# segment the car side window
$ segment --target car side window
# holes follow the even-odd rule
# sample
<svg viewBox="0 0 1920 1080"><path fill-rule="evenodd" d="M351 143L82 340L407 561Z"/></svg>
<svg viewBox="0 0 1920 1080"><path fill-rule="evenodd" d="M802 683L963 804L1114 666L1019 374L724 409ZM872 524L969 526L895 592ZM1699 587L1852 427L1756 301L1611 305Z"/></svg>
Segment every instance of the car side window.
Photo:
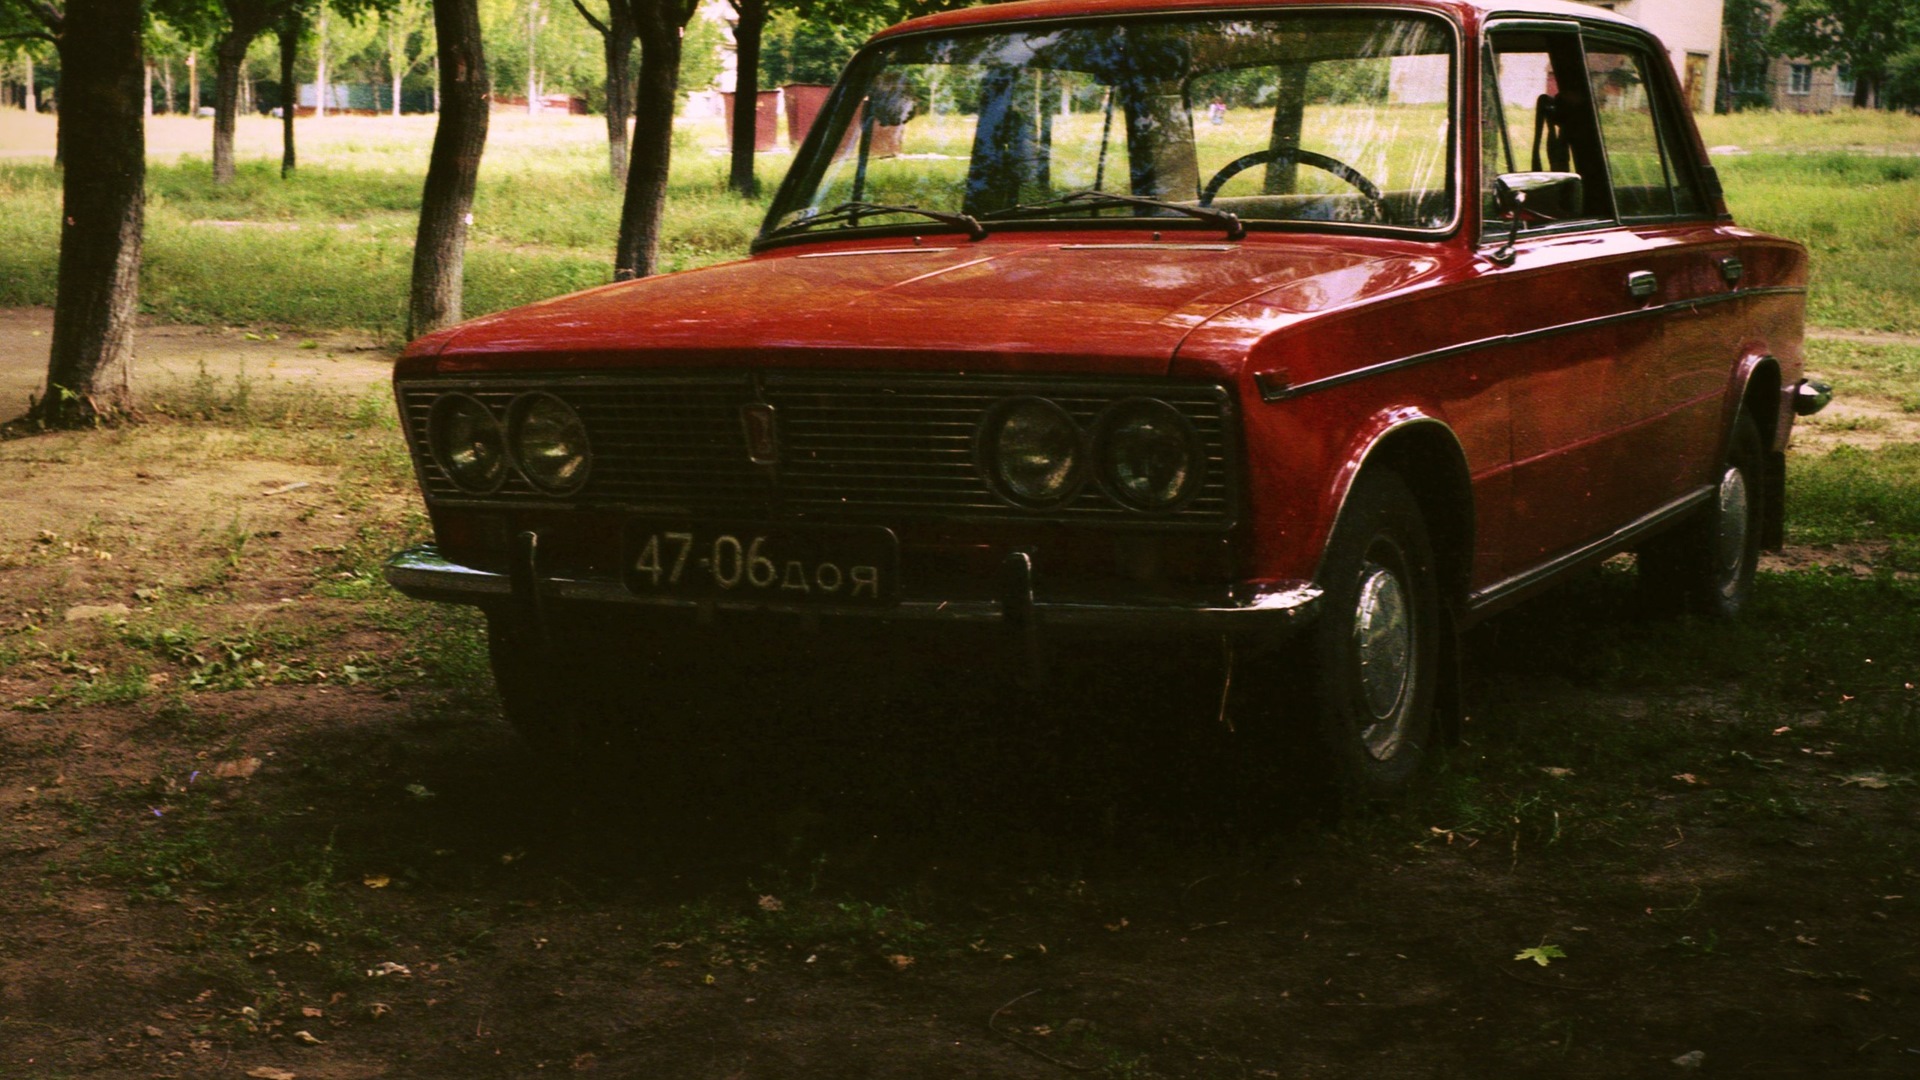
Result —
<svg viewBox="0 0 1920 1080"><path fill-rule="evenodd" d="M1483 235L1489 238L1506 234L1491 205L1492 178L1502 172L1525 171L1575 172L1582 176L1584 200L1580 221L1610 221L1614 215L1599 132L1588 95L1580 38L1574 30L1496 29L1489 35L1491 78L1483 77L1482 101L1483 125L1497 129L1492 138L1483 129L1483 198L1488 206Z"/></svg>
<svg viewBox="0 0 1920 1080"><path fill-rule="evenodd" d="M1660 124L1655 95L1659 85L1651 78L1650 57L1640 49L1609 43L1590 43L1586 56L1587 76L1605 147L1616 207L1624 220L1659 219L1698 213L1702 203L1683 173L1676 168L1675 141L1671 123Z"/></svg>

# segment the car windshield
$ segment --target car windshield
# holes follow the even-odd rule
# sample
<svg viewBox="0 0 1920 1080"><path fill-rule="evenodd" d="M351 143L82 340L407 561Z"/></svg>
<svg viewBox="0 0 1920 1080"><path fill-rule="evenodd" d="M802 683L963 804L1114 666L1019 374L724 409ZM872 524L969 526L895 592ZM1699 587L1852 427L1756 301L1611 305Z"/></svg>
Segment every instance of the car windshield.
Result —
<svg viewBox="0 0 1920 1080"><path fill-rule="evenodd" d="M973 217L993 229L1008 221L1165 217L1205 229L1226 215L1194 215L1192 206L1227 211L1253 226L1446 230L1455 216L1451 111L1455 83L1454 34L1442 19L1404 12L1348 12L1103 18L1076 23L916 34L882 42L857 57L771 212L763 235L879 225L930 227L925 211ZM1126 196L1136 201L1092 198L1083 192ZM1137 200L1183 204L1186 213Z"/></svg>

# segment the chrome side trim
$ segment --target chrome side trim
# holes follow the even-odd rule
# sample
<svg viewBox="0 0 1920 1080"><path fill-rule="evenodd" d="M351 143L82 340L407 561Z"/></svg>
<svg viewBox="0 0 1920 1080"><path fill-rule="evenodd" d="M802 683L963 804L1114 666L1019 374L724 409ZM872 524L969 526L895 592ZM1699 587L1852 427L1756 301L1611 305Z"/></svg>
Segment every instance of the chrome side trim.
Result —
<svg viewBox="0 0 1920 1080"><path fill-rule="evenodd" d="M1033 598L1030 607L1017 615L1046 626L1133 628L1151 631L1193 630L1211 632L1254 631L1303 626L1317 613L1322 589L1299 583L1268 588L1248 596L1205 601L1187 601L1145 597L1109 600ZM1007 622L1016 615L1005 600L907 600L891 606L829 607L637 595L616 580L541 578L528 583L543 602L564 601L610 604L633 608L792 614L857 619L932 621L960 623ZM398 552L385 565L386 578L398 590L415 599L485 605L508 602L515 594L509 575L479 570L446 560L431 543Z"/></svg>
<svg viewBox="0 0 1920 1080"><path fill-rule="evenodd" d="M1311 393L1480 350L1517 345L1620 323L1757 296L1778 295L1805 295L1806 287L1779 286L1742 289L1558 324L1510 334L1492 336L1400 358L1291 386L1261 385L1261 399L1269 403L1292 399Z"/></svg>
<svg viewBox="0 0 1920 1080"><path fill-rule="evenodd" d="M1468 599L1468 610L1474 613L1503 602L1542 584L1574 566L1616 553L1631 547L1636 540L1704 505L1717 495L1716 485L1702 485L1694 490L1603 536L1530 569L1471 593Z"/></svg>

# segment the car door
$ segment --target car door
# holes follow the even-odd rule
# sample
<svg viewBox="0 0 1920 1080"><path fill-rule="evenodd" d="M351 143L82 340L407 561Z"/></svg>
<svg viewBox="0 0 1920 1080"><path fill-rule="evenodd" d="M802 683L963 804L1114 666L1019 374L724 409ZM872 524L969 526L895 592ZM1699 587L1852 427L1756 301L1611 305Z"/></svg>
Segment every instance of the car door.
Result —
<svg viewBox="0 0 1920 1080"><path fill-rule="evenodd" d="M1622 282L1646 317L1619 355L1615 372L1619 429L1613 483L1619 488L1622 519L1650 513L1687 494L1701 482L1717 449L1732 346L1727 337L1737 310L1717 300L1729 294L1730 245L1715 227L1681 125L1683 118L1661 53L1642 37L1609 30L1585 34L1585 68L1606 157L1614 206L1639 249Z"/></svg>
<svg viewBox="0 0 1920 1080"><path fill-rule="evenodd" d="M1489 31L1482 92L1496 99L1482 102L1487 119L1482 151L1483 203L1489 204L1493 175L1530 171L1578 172L1583 180L1584 205L1562 221L1530 222L1516 238L1488 205L1481 252L1490 267L1483 278L1488 300L1509 312L1507 340L1485 360L1509 386L1511 407L1510 449L1512 498L1504 522L1486 521L1485 528L1499 528L1505 574L1511 579L1601 537L1628 517L1630 486L1621 479L1622 435L1636 413L1621 400L1630 387L1621 362L1654 351L1658 324L1635 314L1649 303L1630 288L1650 249L1646 239L1618 226L1578 28L1573 23L1496 23Z"/></svg>

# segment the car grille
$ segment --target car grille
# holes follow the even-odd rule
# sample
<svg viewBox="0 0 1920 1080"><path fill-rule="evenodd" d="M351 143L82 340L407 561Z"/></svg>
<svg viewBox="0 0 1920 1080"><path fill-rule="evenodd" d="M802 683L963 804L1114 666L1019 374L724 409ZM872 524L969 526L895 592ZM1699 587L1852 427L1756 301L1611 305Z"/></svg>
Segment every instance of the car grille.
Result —
<svg viewBox="0 0 1920 1080"><path fill-rule="evenodd" d="M633 512L843 520L1104 520L1118 524L1222 526L1235 518L1232 398L1220 385L1170 380L726 373L686 375L512 377L407 381L397 389L416 468L429 499L442 504L615 506ZM1086 431L1106 406L1133 397L1153 397L1172 405L1195 426L1205 449L1204 473L1197 494L1172 513L1146 514L1126 508L1090 482L1068 503L1041 511L1012 506L991 489L975 462L975 431L988 410L1011 396L1042 395L1066 409ZM582 417L594 453L585 488L562 499L540 492L511 470L500 490L482 497L463 492L442 472L427 446L427 419L437 395L458 391L481 400L503 423L511 400L535 389L564 398ZM779 461L765 466L750 462L741 408L760 401L773 407L779 423Z"/></svg>

